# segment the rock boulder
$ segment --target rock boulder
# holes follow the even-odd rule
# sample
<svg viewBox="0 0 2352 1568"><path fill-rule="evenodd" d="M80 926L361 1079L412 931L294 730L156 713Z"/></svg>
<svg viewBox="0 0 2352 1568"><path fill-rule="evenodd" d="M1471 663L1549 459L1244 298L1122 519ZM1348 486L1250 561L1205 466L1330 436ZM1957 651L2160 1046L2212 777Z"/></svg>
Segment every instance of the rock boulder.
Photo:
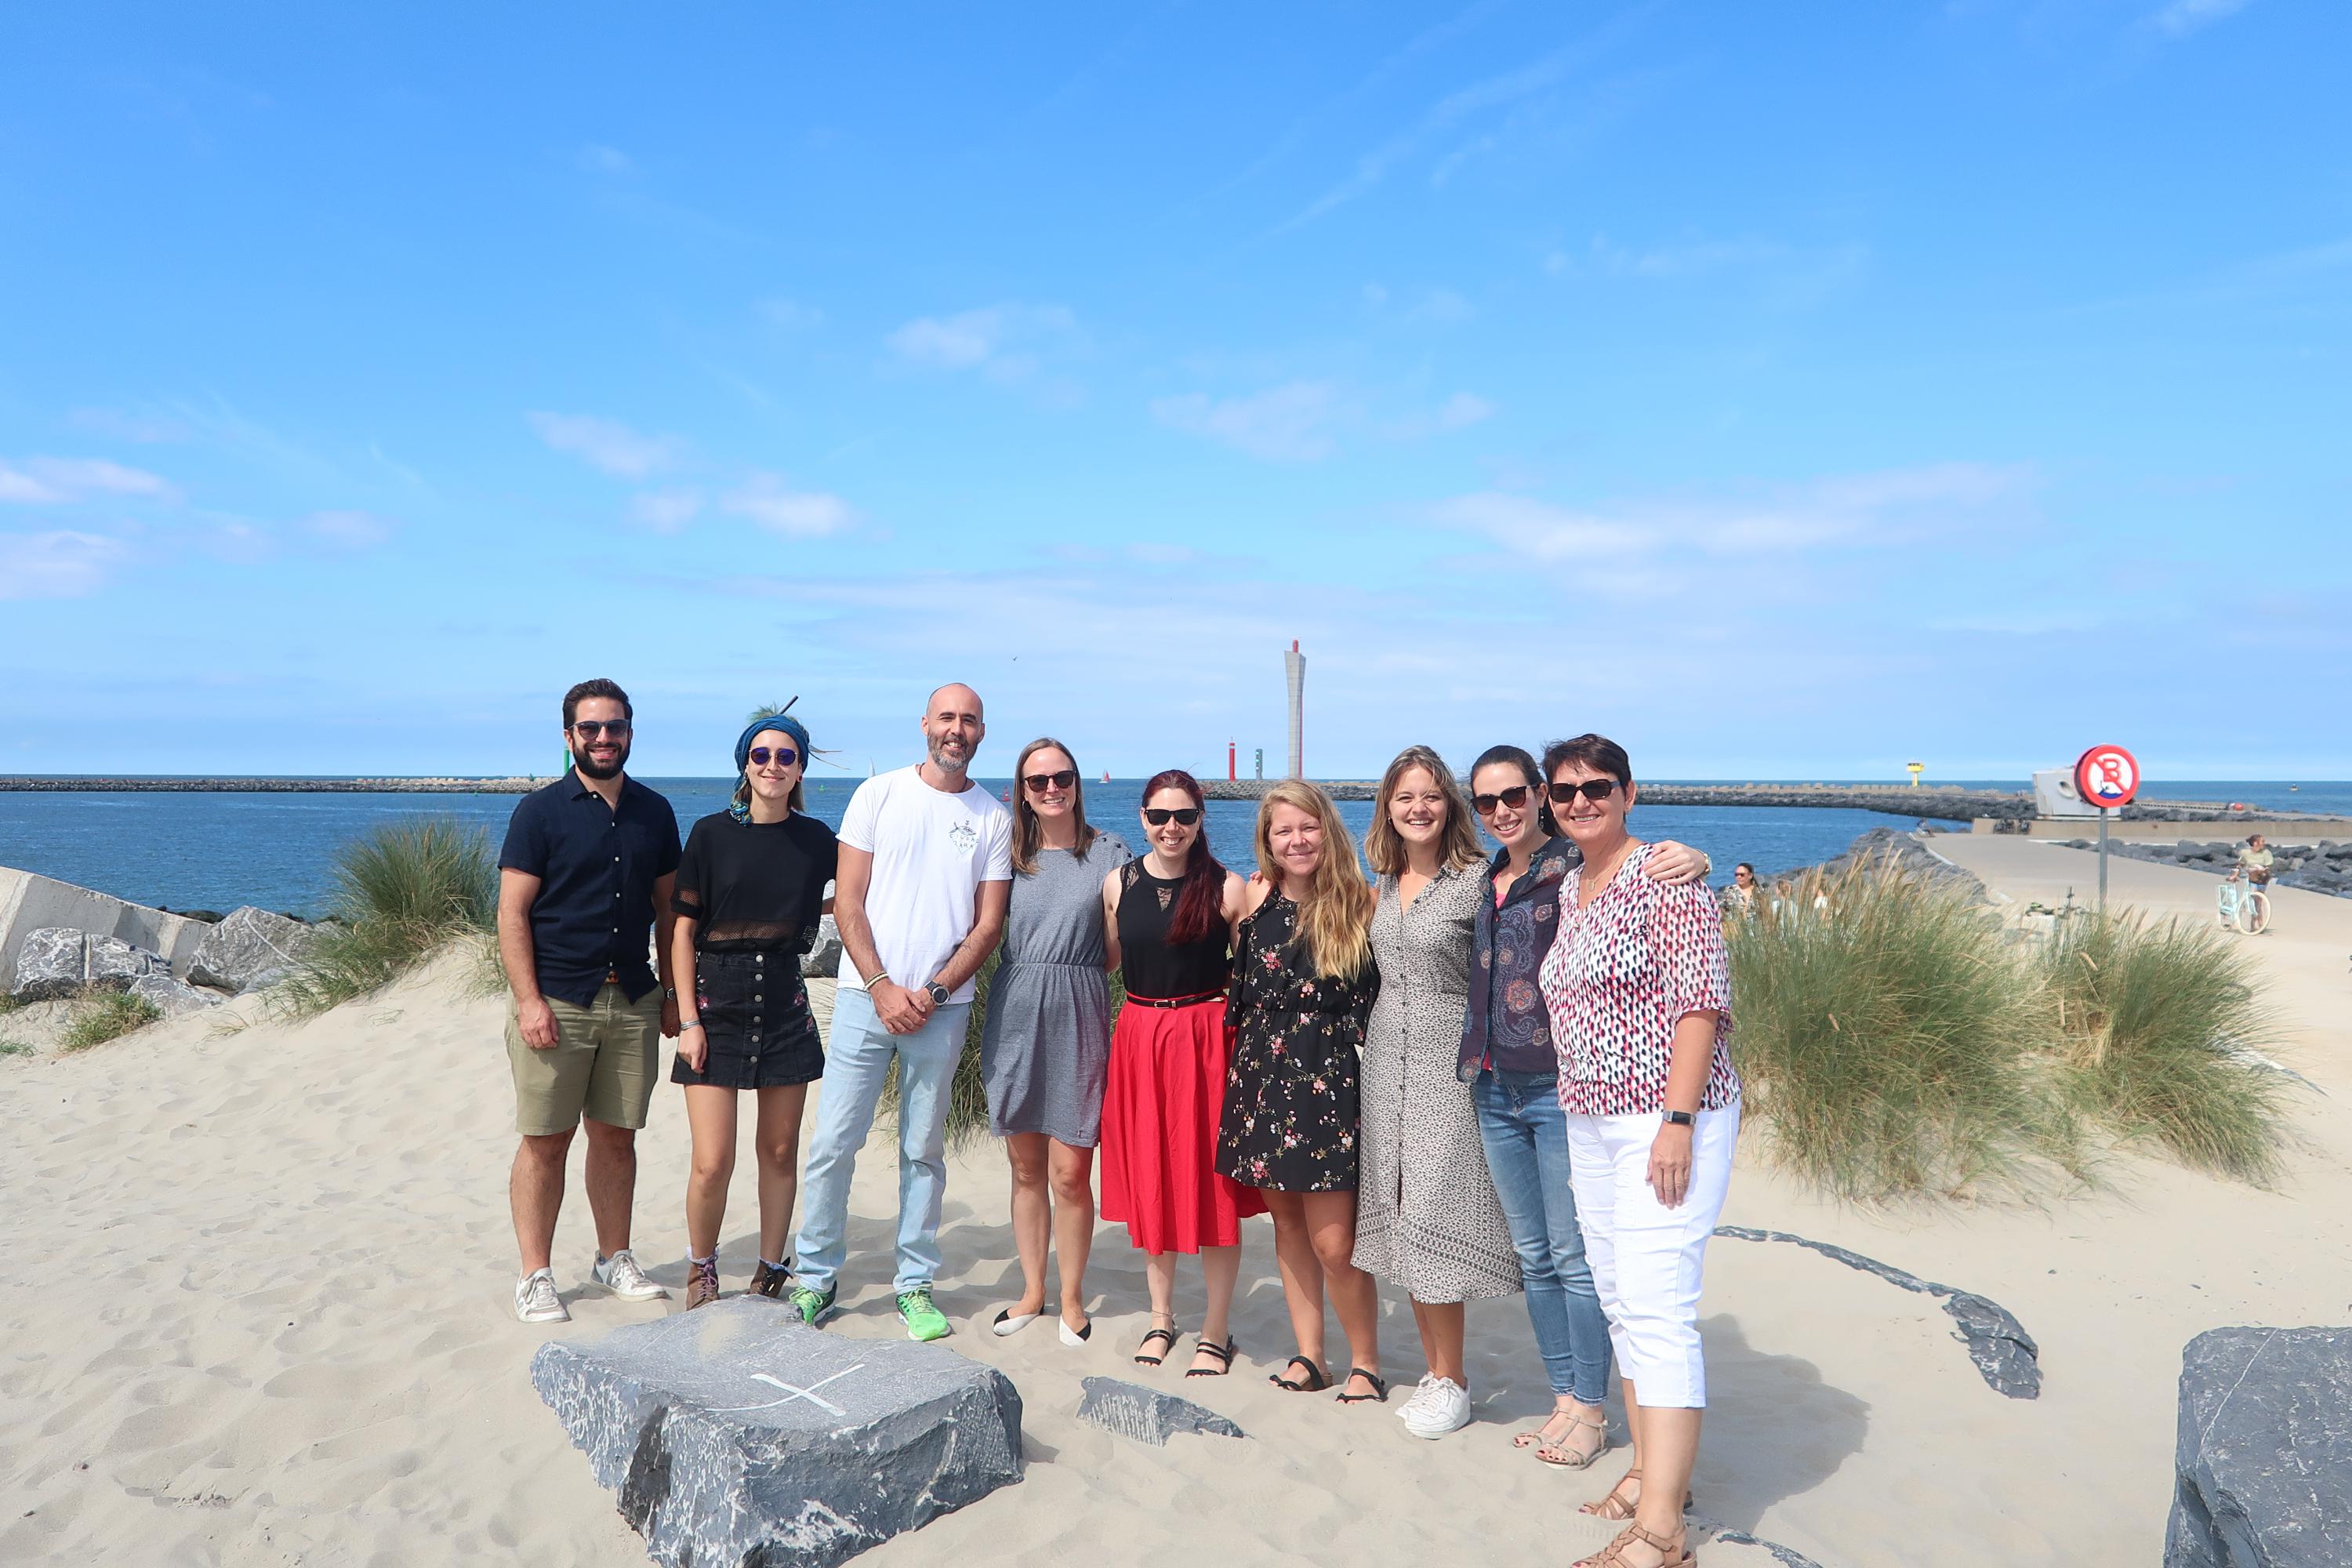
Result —
<svg viewBox="0 0 2352 1568"><path fill-rule="evenodd" d="M2179 1402L2175 1499L2163 1560L2166 1568L2336 1568L2352 1561L2352 1329L2230 1327L2198 1335L2185 1349Z"/></svg>
<svg viewBox="0 0 2352 1568"><path fill-rule="evenodd" d="M843 955L842 942L833 915L821 915L816 939L812 949L801 958L803 977L835 978L837 974Z"/></svg>
<svg viewBox="0 0 2352 1568"><path fill-rule="evenodd" d="M223 1005L225 999L218 992L196 988L163 974L149 973L131 980L127 988L129 994L152 1005L167 1018Z"/></svg>
<svg viewBox="0 0 2352 1568"><path fill-rule="evenodd" d="M1101 1376L1087 1376L1082 1380L1083 1397L1076 1412L1078 1419L1150 1445L1164 1447L1171 1435L1185 1433L1243 1437L1246 1434L1230 1419L1192 1402L1146 1385Z"/></svg>
<svg viewBox="0 0 2352 1568"><path fill-rule="evenodd" d="M667 1568L754 1563L769 1568L825 1568L1021 1479L1021 1397L1004 1375L936 1344L845 1336L807 1328L782 1304L748 1296L620 1329L594 1342L550 1342L532 1358L531 1379L656 1561Z"/></svg>
<svg viewBox="0 0 2352 1568"><path fill-rule="evenodd" d="M92 934L87 938L85 955L85 980L88 984L118 991L126 990L134 980L148 976L170 977L170 965L162 954L112 936Z"/></svg>
<svg viewBox="0 0 2352 1568"><path fill-rule="evenodd" d="M316 938L311 929L301 922L251 906L241 906L210 928L196 950L187 975L192 982L240 994L282 978L299 967Z"/></svg>
<svg viewBox="0 0 2352 1568"><path fill-rule="evenodd" d="M34 930L26 936L16 957L13 997L21 1004L57 999L77 994L83 985L86 936L79 929L53 927Z"/></svg>

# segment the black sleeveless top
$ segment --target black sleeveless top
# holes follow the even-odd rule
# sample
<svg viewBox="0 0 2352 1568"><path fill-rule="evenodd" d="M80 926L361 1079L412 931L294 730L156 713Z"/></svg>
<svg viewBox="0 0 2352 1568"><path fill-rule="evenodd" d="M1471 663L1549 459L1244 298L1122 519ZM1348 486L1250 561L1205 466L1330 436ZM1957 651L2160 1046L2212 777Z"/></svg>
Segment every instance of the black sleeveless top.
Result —
<svg viewBox="0 0 2352 1568"><path fill-rule="evenodd" d="M1222 997L1229 980L1228 930L1222 917L1213 919L1208 932L1195 942L1171 946L1167 934L1181 884L1149 874L1139 857L1120 868L1122 892L1116 912L1125 984L1130 994L1161 1000L1210 995Z"/></svg>

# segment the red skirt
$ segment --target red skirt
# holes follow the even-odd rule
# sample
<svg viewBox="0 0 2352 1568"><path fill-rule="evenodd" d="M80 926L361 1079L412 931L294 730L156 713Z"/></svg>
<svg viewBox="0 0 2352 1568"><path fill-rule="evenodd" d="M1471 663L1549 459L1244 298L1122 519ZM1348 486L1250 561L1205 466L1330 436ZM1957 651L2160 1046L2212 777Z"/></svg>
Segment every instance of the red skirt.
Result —
<svg viewBox="0 0 2352 1568"><path fill-rule="evenodd" d="M1212 1001L1172 1009L1128 1005L1120 1008L1109 1051L1100 1144L1102 1219L1126 1224L1132 1246L1149 1254L1198 1253L1203 1246L1237 1246L1241 1218L1267 1212L1261 1194L1216 1172L1214 1163L1226 1084L1229 1047L1223 996Z"/></svg>

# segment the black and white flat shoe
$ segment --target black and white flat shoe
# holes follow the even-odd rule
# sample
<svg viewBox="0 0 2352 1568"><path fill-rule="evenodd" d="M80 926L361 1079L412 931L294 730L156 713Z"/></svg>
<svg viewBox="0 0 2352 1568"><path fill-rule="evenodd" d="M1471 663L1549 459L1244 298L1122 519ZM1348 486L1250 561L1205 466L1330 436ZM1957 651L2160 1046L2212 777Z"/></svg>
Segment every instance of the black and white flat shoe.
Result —
<svg viewBox="0 0 2352 1568"><path fill-rule="evenodd" d="M1042 1314L1038 1312L1017 1314L1008 1308L1000 1310L992 1321L992 1333L998 1337L1007 1337L1024 1328Z"/></svg>
<svg viewBox="0 0 2352 1568"><path fill-rule="evenodd" d="M1084 1344L1091 1338L1092 1325L1090 1319L1083 1328L1074 1331L1063 1321L1056 1318L1060 1342L1066 1346L1076 1348Z"/></svg>

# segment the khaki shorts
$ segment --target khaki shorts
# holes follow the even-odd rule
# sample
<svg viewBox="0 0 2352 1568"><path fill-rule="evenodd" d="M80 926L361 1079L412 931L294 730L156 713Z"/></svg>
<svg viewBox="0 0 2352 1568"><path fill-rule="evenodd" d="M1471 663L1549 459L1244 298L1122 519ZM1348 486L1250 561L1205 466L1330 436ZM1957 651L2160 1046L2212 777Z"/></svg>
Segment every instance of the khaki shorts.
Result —
<svg viewBox="0 0 2352 1568"><path fill-rule="evenodd" d="M618 984L606 983L589 1007L547 996L558 1027L558 1044L545 1050L532 1048L521 1037L517 1004L509 996L505 1034L515 1084L518 1131L524 1135L549 1135L574 1131L583 1117L634 1131L645 1127L659 1067L660 991L656 986L633 1004Z"/></svg>

